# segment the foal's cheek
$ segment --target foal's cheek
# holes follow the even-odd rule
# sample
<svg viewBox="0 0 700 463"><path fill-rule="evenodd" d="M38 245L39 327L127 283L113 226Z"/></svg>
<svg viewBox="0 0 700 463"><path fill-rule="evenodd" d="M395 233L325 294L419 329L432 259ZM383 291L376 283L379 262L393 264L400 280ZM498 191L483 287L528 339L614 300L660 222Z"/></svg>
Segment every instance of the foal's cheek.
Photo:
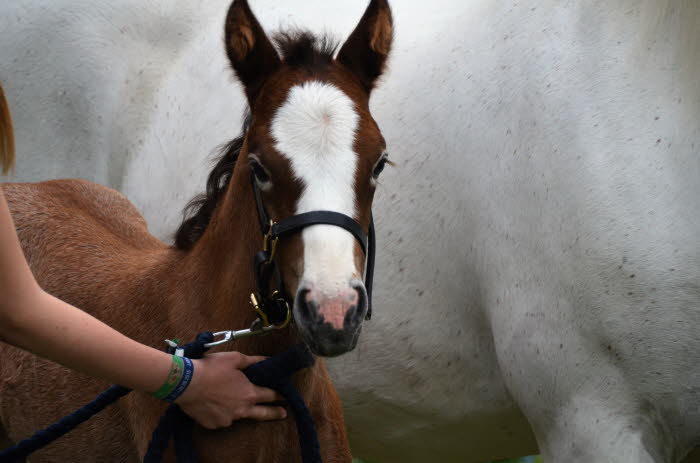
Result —
<svg viewBox="0 0 700 463"><path fill-rule="evenodd" d="M355 244L355 247L353 252L354 256L355 267L355 271L352 276L353 279L364 281L364 270L366 263L366 258L359 244Z"/></svg>
<svg viewBox="0 0 700 463"><path fill-rule="evenodd" d="M299 236L294 236L282 245L278 251L278 261L279 267L282 273L285 289L289 297L293 298L297 291L304 270L303 253L303 244Z"/></svg>

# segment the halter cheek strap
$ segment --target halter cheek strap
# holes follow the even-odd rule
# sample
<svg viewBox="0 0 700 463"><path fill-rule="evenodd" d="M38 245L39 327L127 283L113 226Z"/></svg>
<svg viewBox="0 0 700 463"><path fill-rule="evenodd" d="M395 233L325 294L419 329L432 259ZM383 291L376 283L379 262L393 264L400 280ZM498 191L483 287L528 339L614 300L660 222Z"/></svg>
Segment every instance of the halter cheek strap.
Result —
<svg viewBox="0 0 700 463"><path fill-rule="evenodd" d="M262 201L262 194L252 173L251 179L261 230L264 237L264 249L256 254L254 262L254 267L258 297L252 297L253 304L264 322L268 322L277 325L286 317L288 321L290 311L281 275L274 260L276 246L278 239L299 231L309 226L322 224L340 227L351 233L359 244L366 258L365 284L368 300L367 320L371 319L372 307L372 287L375 257L375 233L373 219L370 215L370 225L367 235L359 223L349 216L333 211L312 211L288 217L276 223L271 220ZM270 295L269 287L273 277L276 281L277 290L273 290Z"/></svg>

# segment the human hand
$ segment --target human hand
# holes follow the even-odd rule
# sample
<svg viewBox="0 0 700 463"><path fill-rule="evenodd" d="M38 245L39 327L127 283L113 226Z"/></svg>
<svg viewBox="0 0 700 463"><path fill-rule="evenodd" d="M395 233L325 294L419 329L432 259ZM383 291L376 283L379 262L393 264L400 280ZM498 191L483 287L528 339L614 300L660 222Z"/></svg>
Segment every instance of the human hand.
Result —
<svg viewBox="0 0 700 463"><path fill-rule="evenodd" d="M236 352L213 353L200 360L194 360L194 374L191 382L185 391L176 401L183 411L205 428L212 429L230 426L234 420L247 418L263 421L285 419L287 410L279 406L259 405L269 402L283 400L275 390L256 386L250 382L241 370L266 358L259 356L247 356Z"/></svg>

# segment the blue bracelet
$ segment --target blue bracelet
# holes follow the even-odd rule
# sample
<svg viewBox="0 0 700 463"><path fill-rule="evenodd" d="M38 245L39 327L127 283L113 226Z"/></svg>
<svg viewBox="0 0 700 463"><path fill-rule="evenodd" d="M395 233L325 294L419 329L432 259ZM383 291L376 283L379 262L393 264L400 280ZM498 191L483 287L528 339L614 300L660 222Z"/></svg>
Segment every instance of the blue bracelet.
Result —
<svg viewBox="0 0 700 463"><path fill-rule="evenodd" d="M191 381L193 376L194 366L192 360L186 357L182 357L184 365L184 372L177 386L173 389L171 393L162 400L172 403L183 393L189 385Z"/></svg>

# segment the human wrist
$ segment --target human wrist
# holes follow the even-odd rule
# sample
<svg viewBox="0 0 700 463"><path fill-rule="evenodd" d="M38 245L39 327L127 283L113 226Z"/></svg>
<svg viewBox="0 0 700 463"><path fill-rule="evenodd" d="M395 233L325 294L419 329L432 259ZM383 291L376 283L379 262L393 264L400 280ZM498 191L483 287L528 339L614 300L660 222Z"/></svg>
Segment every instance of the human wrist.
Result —
<svg viewBox="0 0 700 463"><path fill-rule="evenodd" d="M201 360L197 360L191 359L197 374L193 374L192 378L188 386L179 397L175 399L174 403L183 404L196 399L200 395L201 391L200 391L203 373L205 374Z"/></svg>
<svg viewBox="0 0 700 463"><path fill-rule="evenodd" d="M176 355L171 355L172 362L170 371L164 382L159 389L155 391L152 395L161 400L168 402L173 402L179 398L189 387L194 375L194 362L190 359L186 357L180 357Z"/></svg>

